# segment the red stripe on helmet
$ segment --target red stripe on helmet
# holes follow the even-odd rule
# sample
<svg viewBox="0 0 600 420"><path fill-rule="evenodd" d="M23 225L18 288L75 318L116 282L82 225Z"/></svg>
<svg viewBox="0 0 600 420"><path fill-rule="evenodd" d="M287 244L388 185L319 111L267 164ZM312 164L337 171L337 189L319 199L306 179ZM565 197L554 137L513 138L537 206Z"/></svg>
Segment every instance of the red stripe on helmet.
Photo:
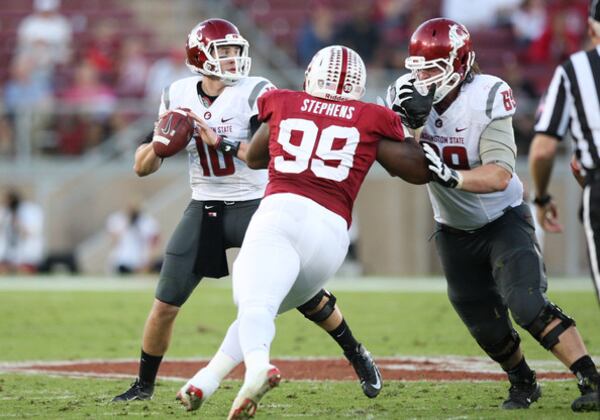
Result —
<svg viewBox="0 0 600 420"><path fill-rule="evenodd" d="M336 93L341 94L344 86L346 77L348 62L348 52L347 48L343 47L342 48L342 56L341 71L340 78L338 82Z"/></svg>

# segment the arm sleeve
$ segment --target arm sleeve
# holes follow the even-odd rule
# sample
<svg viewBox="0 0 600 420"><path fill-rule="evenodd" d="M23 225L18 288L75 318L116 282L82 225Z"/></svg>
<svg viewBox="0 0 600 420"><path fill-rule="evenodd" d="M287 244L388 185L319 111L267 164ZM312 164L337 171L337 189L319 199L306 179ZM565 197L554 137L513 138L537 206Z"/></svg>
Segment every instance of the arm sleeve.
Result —
<svg viewBox="0 0 600 420"><path fill-rule="evenodd" d="M483 165L493 163L503 167L511 173L514 173L516 161L516 147L511 117L507 117L501 119L493 120L486 128L483 132L480 138L480 156Z"/></svg>
<svg viewBox="0 0 600 420"><path fill-rule="evenodd" d="M259 116L255 115L251 117L250 122L250 129L251 137L255 134L259 127L260 127L261 123L258 119L258 117Z"/></svg>
<svg viewBox="0 0 600 420"><path fill-rule="evenodd" d="M561 140L566 134L569 124L569 119L571 104L568 93L568 80L562 66L558 66L546 93L542 98L539 106L534 129L536 133L546 134Z"/></svg>
<svg viewBox="0 0 600 420"><path fill-rule="evenodd" d="M138 146L144 144L150 143L152 141L154 133L154 131L152 130L141 140Z"/></svg>

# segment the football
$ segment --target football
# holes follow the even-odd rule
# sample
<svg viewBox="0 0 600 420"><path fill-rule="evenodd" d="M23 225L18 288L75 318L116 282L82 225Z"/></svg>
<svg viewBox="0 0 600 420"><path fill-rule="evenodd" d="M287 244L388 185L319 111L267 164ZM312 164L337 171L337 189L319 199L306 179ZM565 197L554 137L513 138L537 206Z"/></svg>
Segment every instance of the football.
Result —
<svg viewBox="0 0 600 420"><path fill-rule="evenodd" d="M178 109L167 111L159 120L155 128L152 143L155 154L162 158L169 157L174 155L186 147L194 131L194 123L192 118L187 115L186 109Z"/></svg>

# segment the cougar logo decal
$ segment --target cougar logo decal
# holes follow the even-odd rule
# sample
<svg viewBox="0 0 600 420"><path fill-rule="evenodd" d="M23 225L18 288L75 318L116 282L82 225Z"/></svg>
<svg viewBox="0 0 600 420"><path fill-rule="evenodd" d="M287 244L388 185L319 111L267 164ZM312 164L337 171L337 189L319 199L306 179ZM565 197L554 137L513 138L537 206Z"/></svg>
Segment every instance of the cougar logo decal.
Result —
<svg viewBox="0 0 600 420"><path fill-rule="evenodd" d="M454 24L450 26L449 33L449 37L450 43L452 47L452 51L455 55L458 49L465 45L465 41L469 38L469 35L460 25Z"/></svg>

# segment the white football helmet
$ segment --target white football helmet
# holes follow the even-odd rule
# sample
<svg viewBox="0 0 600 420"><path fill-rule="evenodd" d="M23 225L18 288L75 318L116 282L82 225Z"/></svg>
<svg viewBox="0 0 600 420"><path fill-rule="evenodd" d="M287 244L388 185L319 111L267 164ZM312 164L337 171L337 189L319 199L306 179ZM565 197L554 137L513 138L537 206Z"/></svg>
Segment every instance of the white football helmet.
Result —
<svg viewBox="0 0 600 420"><path fill-rule="evenodd" d="M366 80L366 68L359 54L347 47L334 45L322 49L315 54L307 68L305 75L304 88L305 92L313 96L334 101L355 100L361 99L365 92Z"/></svg>

